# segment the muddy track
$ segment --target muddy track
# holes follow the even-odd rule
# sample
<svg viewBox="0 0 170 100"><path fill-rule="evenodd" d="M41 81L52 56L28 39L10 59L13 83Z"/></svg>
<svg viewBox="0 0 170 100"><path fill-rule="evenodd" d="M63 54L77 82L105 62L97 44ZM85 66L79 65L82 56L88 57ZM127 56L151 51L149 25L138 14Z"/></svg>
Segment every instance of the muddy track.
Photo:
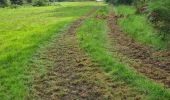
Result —
<svg viewBox="0 0 170 100"><path fill-rule="evenodd" d="M46 52L43 52L43 57L40 56L39 59L44 59L44 61L50 61L52 65L45 65L48 69L46 74L44 75L39 76L37 75L34 79L34 80L31 92L32 92L33 98L37 98L34 100L123 100L128 98L133 99L140 99L140 95L143 93L139 93L135 91L135 89L130 88L123 82L116 82L118 81L113 82L113 80L100 69L98 64L94 63L79 47L75 34L77 29L83 22L83 20L88 16L85 16L74 22L70 27L64 34L65 35L60 36L57 40L53 41L52 46L50 46ZM90 14L89 12L88 17Z"/></svg>
<svg viewBox="0 0 170 100"><path fill-rule="evenodd" d="M123 33L118 25L116 25L117 16L113 15L115 14L109 14L111 15L107 18L108 24L109 27L111 32L109 34L110 39L112 43L114 50L112 51L117 52L118 52L120 57L122 62L124 63L128 63L130 65L128 66L133 66L138 72L142 73L148 77L160 83L163 83L165 86L170 88L170 53L166 52L156 51L152 49L153 48L141 44L135 41L124 33ZM128 57L124 59L123 56L124 56ZM160 58L162 59L159 59Z"/></svg>

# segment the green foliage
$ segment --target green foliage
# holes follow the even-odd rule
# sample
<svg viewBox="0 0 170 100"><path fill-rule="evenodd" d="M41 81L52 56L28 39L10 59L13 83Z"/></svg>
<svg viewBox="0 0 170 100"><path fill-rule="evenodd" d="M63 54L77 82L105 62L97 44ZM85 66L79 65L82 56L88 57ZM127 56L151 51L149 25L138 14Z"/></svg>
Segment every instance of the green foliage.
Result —
<svg viewBox="0 0 170 100"><path fill-rule="evenodd" d="M169 37L170 33L170 22L169 24L170 20L170 0L155 0L153 3L153 1L149 3L149 7L151 11L150 16L150 20L155 23L155 26L163 32L164 38L165 40L167 36L169 39L170 35Z"/></svg>
<svg viewBox="0 0 170 100"><path fill-rule="evenodd" d="M114 12L118 15L128 16L129 15L134 15L136 11L135 7L131 6L130 6L120 5L122 6L118 6L114 7Z"/></svg>
<svg viewBox="0 0 170 100"><path fill-rule="evenodd" d="M10 6L9 5L11 4L10 0L0 0L0 7Z"/></svg>
<svg viewBox="0 0 170 100"><path fill-rule="evenodd" d="M96 1L94 0L0 0L0 7L12 6L10 7L13 8L17 8L17 5L30 4L32 4L34 6L42 6L49 5L51 1L52 2L63 2L64 1L73 2L88 1Z"/></svg>
<svg viewBox="0 0 170 100"><path fill-rule="evenodd" d="M115 5L120 4L128 4L128 5L132 4L134 0L106 0L106 2L113 4L117 4Z"/></svg>
<svg viewBox="0 0 170 100"><path fill-rule="evenodd" d="M25 2L29 3L32 3L33 0L28 0Z"/></svg>
<svg viewBox="0 0 170 100"><path fill-rule="evenodd" d="M11 2L11 4L21 5L25 3L25 0L10 0Z"/></svg>
<svg viewBox="0 0 170 100"><path fill-rule="evenodd" d="M50 0L34 0L33 2L33 6L43 6L48 5L49 1Z"/></svg>
<svg viewBox="0 0 170 100"><path fill-rule="evenodd" d="M10 6L11 4L14 5L21 5L27 2L24 0L0 0L0 6Z"/></svg>
<svg viewBox="0 0 170 100"><path fill-rule="evenodd" d="M152 25L148 20L146 16L142 15L135 15L135 11L136 11L134 7L128 6L119 6L115 7L115 13L116 11L118 15L121 14L125 16L129 15L128 17L122 18L118 20L118 24L122 27L125 32L133 38L145 44L150 45L158 49L165 48L168 46L168 42L167 41L163 41L159 35L161 33L159 33L154 29Z"/></svg>
<svg viewBox="0 0 170 100"><path fill-rule="evenodd" d="M14 4L13 4L9 6L11 7L9 8L15 9L20 7L20 5Z"/></svg>

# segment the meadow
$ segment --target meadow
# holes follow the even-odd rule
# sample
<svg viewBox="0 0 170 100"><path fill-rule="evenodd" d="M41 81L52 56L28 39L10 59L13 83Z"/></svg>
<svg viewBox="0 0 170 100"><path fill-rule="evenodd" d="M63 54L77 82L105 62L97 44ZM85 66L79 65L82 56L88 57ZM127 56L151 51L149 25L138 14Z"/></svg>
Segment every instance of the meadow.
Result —
<svg viewBox="0 0 170 100"><path fill-rule="evenodd" d="M29 90L28 86L26 85L31 79L31 75L27 74L30 68L28 66L29 60L32 58L36 51L38 51L40 47L45 45L47 41L49 41L52 37L56 36L61 33L60 31L62 30L72 22L89 11L95 7L99 6L101 4L90 2L73 2L75 3L68 2L64 2L62 3L56 3L55 5L51 6L38 7L24 6L15 9L7 8L0 8L0 64L0 99L3 100L10 100L8 99L17 100L23 100L25 96L29 94L28 92Z"/></svg>
<svg viewBox="0 0 170 100"><path fill-rule="evenodd" d="M168 100L170 97L170 92L168 82L170 82L169 78L170 74L166 68L162 68L161 65L168 66L170 60L167 56L168 52L163 53L155 51L159 49L167 49L168 45L168 41L163 41L159 33L147 19L146 15L136 14L136 9L132 6L118 5L120 6L114 6L99 2L58 2L49 6L35 7L28 5L19 6L15 8L8 7L4 8L0 8L0 87L0 100L20 100L35 99L33 95L37 93L37 97L42 97L40 92L30 93L32 90L45 91L43 96L48 95L51 99L54 96L62 98L74 97L83 98L83 96L87 97L100 97L100 96L109 100L109 95L119 99L133 98L147 100ZM150 73L143 73L134 67L139 66L142 68L148 67L148 64L151 69ZM162 59L158 59L151 53L161 55ZM39 89L35 88L38 82ZM105 91L105 96L101 95ZM122 16L120 18L116 19L118 16ZM52 63L48 63L49 59ZM147 72L146 68L143 72ZM87 69L92 67L92 70ZM152 77L147 76L152 74Z"/></svg>

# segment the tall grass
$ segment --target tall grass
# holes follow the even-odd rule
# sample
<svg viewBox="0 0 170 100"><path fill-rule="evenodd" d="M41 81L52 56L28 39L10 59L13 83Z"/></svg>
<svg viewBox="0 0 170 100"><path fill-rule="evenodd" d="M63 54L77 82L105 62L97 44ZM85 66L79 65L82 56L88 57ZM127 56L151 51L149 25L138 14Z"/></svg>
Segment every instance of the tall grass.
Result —
<svg viewBox="0 0 170 100"><path fill-rule="evenodd" d="M113 8L115 13L118 15L124 15L125 16L134 14L136 11L136 9L132 6L126 6L122 5L120 6L116 6Z"/></svg>
<svg viewBox="0 0 170 100"><path fill-rule="evenodd" d="M116 13L116 14L120 15L124 15L125 17L120 19L118 22L118 23L126 33L134 39L140 42L153 47L157 49L163 49L167 48L168 44L167 41L163 41L161 37L159 32L154 29L153 25L148 21L146 16L144 15L136 15L135 13L135 9L134 7L121 5L122 6L118 6L114 8L114 9Z"/></svg>
<svg viewBox="0 0 170 100"><path fill-rule="evenodd" d="M111 47L110 46L109 41L107 37L107 34L108 30L106 20L93 18L88 18L84 23L78 30L77 35L80 45L93 59L101 65L103 69L111 75L117 81L122 81L126 83L129 87L133 87L138 89L136 90L139 91L143 93L144 95L143 99L146 100L168 100L170 97L170 91L166 89L161 85L154 82L150 80L138 73L132 68L131 68L127 65L123 64L119 62L119 58L111 56L113 55L107 48ZM103 13L104 10L101 10L102 11L97 13Z"/></svg>
<svg viewBox="0 0 170 100"><path fill-rule="evenodd" d="M32 66L27 67L29 61L38 49L39 47L44 45L46 41L50 40L54 35L58 35L63 28L67 25L68 25L76 19L83 15L95 7L101 5L94 2L81 2L83 3L78 2L74 3L64 2L65 3L60 3L56 6L36 7L21 7L16 9L2 8L0 10L0 65L0 100L24 100L26 95L28 95L28 87L26 83L31 80L30 77L31 75L26 74Z"/></svg>

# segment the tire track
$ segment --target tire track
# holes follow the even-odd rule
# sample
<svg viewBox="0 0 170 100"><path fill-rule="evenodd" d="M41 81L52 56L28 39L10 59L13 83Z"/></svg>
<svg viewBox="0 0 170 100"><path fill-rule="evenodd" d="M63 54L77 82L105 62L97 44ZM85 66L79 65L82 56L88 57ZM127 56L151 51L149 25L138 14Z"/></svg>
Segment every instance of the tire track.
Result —
<svg viewBox="0 0 170 100"><path fill-rule="evenodd" d="M76 32L77 28L79 28L85 19L95 12L95 10L94 10L90 12L90 13L83 17L73 23L65 33L54 41L53 42L49 48L47 48L46 52L41 52L44 53L39 55L38 59L43 59L44 62L51 62L48 64L43 65L48 68L46 74L40 75L35 76L31 92L32 92L33 98L36 100L128 100L140 100L145 95L144 93L133 88L128 86L125 82L118 81L117 79L105 74L105 73L101 68L100 70L100 65L97 64L90 59L84 52L84 51L79 48L79 45L76 36Z"/></svg>
<svg viewBox="0 0 170 100"><path fill-rule="evenodd" d="M113 45L113 48L112 48L113 52L118 52L121 60L122 62L126 63L135 68L138 72L142 73L148 77L160 83L163 83L166 87L170 87L170 53L166 52L155 51L149 47L143 45L134 41L134 40L130 38L125 34L122 31L118 25L116 25L117 16L113 15L115 14L109 14L111 15L107 18L108 22L108 27L109 27L111 32L108 34ZM162 60L161 60L157 58L162 58ZM125 56L129 58L127 58L123 57ZM113 49L114 48L114 51Z"/></svg>

